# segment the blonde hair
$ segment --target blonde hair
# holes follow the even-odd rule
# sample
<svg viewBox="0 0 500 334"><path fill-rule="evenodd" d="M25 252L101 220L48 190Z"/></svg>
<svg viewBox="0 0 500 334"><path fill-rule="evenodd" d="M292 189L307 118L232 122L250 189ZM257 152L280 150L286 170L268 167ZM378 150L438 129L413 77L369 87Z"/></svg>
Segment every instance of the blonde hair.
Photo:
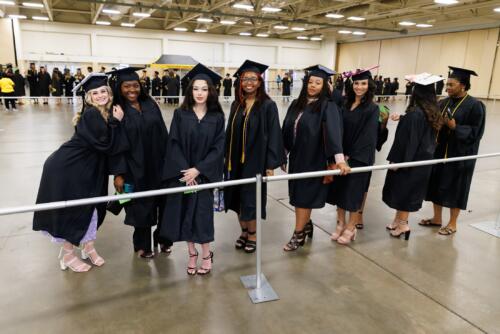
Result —
<svg viewBox="0 0 500 334"><path fill-rule="evenodd" d="M108 121L109 111L111 107L113 98L113 94L111 89L109 86L105 86L106 89L109 95L109 101L104 106L100 106L93 102L92 101L91 93L96 89L94 89L90 90L85 93L84 100L84 106L82 107L82 111L78 112L73 119L73 124L75 127L78 123L81 117L82 113L85 108L85 106L91 106L97 109L98 110L105 121L106 122Z"/></svg>

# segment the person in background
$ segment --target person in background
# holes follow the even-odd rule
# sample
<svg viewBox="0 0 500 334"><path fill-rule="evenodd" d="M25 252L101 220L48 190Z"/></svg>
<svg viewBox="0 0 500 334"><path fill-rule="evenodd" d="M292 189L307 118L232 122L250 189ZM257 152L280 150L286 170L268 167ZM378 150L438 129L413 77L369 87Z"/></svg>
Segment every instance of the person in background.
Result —
<svg viewBox="0 0 500 334"><path fill-rule="evenodd" d="M160 102L160 99L162 87L162 81L160 77L159 78L159 73L158 71L154 71L154 76L152 80L152 97L156 100L154 101Z"/></svg>
<svg viewBox="0 0 500 334"><path fill-rule="evenodd" d="M40 66L40 71L38 74L38 78L40 93L41 98L42 96L43 103L44 105L48 104L48 98L46 98L50 96L50 93L52 81L51 77L44 66Z"/></svg>
<svg viewBox="0 0 500 334"><path fill-rule="evenodd" d="M406 85L405 86L405 90L406 100L408 100L412 94L413 88L415 84L415 83L411 81L407 81Z"/></svg>
<svg viewBox="0 0 500 334"><path fill-rule="evenodd" d="M178 98L180 91L180 82L181 81L177 80L178 74L177 77L173 70L170 70L169 73L167 84L167 88L168 94L170 97L168 99L168 103L173 105L177 105L179 102L179 98Z"/></svg>
<svg viewBox="0 0 500 334"><path fill-rule="evenodd" d="M281 85L282 79L279 73L278 73L276 77L276 81L278 90L281 89Z"/></svg>
<svg viewBox="0 0 500 334"><path fill-rule="evenodd" d="M106 71L106 67L102 66L99 73L105 73Z"/></svg>
<svg viewBox="0 0 500 334"><path fill-rule="evenodd" d="M399 85L398 78L394 78L392 83L391 84L391 95L393 95L393 100L395 100L397 93L399 89Z"/></svg>
<svg viewBox="0 0 500 334"><path fill-rule="evenodd" d="M391 115L391 119L400 121L397 127L393 144L387 158L390 164L395 163L413 162L423 160L432 160L436 144L436 134L442 126L442 119L435 93L435 82L444 80L438 76L423 73L418 75L406 76L407 80L415 84L405 115L401 116L395 114ZM405 240L409 240L410 230L408 219L410 212L415 212L419 210L425 197L432 166L421 166L412 168L388 169L386 176L383 191L383 202L396 211L393 222L386 227L390 232L390 236L399 237L404 234Z"/></svg>
<svg viewBox="0 0 500 334"><path fill-rule="evenodd" d="M223 172L224 150L224 114L216 93L214 82L220 82L221 76L199 63L185 75L191 79L182 105L174 111L173 119L171 125L166 157L163 168L163 177L168 187L190 186L222 181ZM213 253L210 249L210 243L214 241L214 212L213 207L214 197L212 188L188 193L167 195L160 230L160 236L174 242L181 241L187 242L189 258L187 268L187 275L206 275L212 271ZM197 268L198 252L195 244L201 244L202 260L201 266Z"/></svg>
<svg viewBox="0 0 500 334"><path fill-rule="evenodd" d="M286 71L282 80L282 91L283 101L289 102L290 101L291 89L291 82L288 71L287 73Z"/></svg>
<svg viewBox="0 0 500 334"><path fill-rule="evenodd" d="M164 70L162 80L162 95L164 98L164 102L162 103L167 103L167 97L169 93L168 90L169 75L168 76L169 72L168 70Z"/></svg>
<svg viewBox="0 0 500 334"><path fill-rule="evenodd" d="M140 82L143 88L148 95L150 95L151 83L151 81L148 75L147 74L147 70L144 69L140 78Z"/></svg>
<svg viewBox="0 0 500 334"><path fill-rule="evenodd" d="M65 67L62 82L63 80L63 85L65 94L64 94L67 99L67 104L73 103L73 98L72 100L73 94L73 89L75 81L75 77L71 76L70 69L66 68Z"/></svg>
<svg viewBox="0 0 500 334"><path fill-rule="evenodd" d="M13 111L16 111L16 100L17 99L13 98L15 93L15 84L13 80L9 77L8 72L4 72L3 71L2 76L0 79L0 89L1 97L3 97L4 98L6 110L10 111L11 106Z"/></svg>
<svg viewBox="0 0 500 334"><path fill-rule="evenodd" d="M88 66L87 69L88 74L92 73L93 72L93 68L90 66Z"/></svg>
<svg viewBox="0 0 500 334"><path fill-rule="evenodd" d="M233 82L231 78L229 73L227 73L226 76L223 81L224 93L224 99L225 101L229 101L232 94L232 90Z"/></svg>
<svg viewBox="0 0 500 334"><path fill-rule="evenodd" d="M443 92L444 84L444 80L443 80L436 82L436 94L437 96L441 96ZM442 77L442 75L439 76Z"/></svg>
<svg viewBox="0 0 500 334"><path fill-rule="evenodd" d="M25 89L25 79L20 73L19 69L16 69L13 76L11 78L15 85L14 90L15 90L14 95L14 96L18 97L17 101L19 105L23 105L22 96L23 98L26 94Z"/></svg>
<svg viewBox="0 0 500 334"><path fill-rule="evenodd" d="M27 80L29 85L30 97L36 97L40 96L39 80L38 71L36 70L35 63L30 63L30 67L28 71L27 72ZM34 104L38 104L39 102L37 98L34 98L33 101Z"/></svg>
<svg viewBox="0 0 500 334"><path fill-rule="evenodd" d="M82 72L80 68L77 68L77 71L74 77L75 79L75 83L74 81L75 86L77 86L83 81L85 77ZM84 94L82 87L80 86L81 87L77 90L72 93L75 93L76 91L76 95L79 96L83 96ZM109 85L113 90L113 87L111 83L111 78L109 81Z"/></svg>
<svg viewBox="0 0 500 334"><path fill-rule="evenodd" d="M51 87L51 95L55 97L59 97L56 100L56 102L59 106L61 104L61 100L60 97L62 96L63 92L63 79L61 73L56 66L53 70L52 74Z"/></svg>

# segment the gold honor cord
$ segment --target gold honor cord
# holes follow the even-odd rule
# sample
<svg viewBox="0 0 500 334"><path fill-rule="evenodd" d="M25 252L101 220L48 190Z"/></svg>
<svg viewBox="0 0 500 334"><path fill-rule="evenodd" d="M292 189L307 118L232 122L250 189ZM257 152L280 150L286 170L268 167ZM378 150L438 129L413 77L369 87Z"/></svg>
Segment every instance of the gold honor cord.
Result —
<svg viewBox="0 0 500 334"><path fill-rule="evenodd" d="M470 95L466 94L455 107L452 112L452 117L453 117L458 109L461 105L466 99L466 98ZM449 104L451 99L449 99L447 103L441 112L441 116L444 116L444 114ZM444 158L447 158L448 147L448 143L447 143L445 151L445 155ZM439 130L436 138L436 142L438 140L439 132ZM447 131L450 132L450 130Z"/></svg>

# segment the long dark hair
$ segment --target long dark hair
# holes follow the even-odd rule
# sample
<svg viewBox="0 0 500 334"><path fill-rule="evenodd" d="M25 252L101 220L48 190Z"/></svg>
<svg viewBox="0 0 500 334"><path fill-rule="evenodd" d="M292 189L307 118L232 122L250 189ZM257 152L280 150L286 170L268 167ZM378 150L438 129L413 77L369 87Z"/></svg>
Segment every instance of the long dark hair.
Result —
<svg viewBox="0 0 500 334"><path fill-rule="evenodd" d="M406 112L414 111L417 106L425 113L427 121L431 127L437 131L442 127L443 121L437 100L435 92L434 85L428 85L432 87L426 87L418 85L415 85L412 92L409 105Z"/></svg>
<svg viewBox="0 0 500 334"><path fill-rule="evenodd" d="M367 91L362 98L361 101L360 105L365 105L373 102L373 99L375 95L376 85L373 79L370 77L368 80L368 89ZM353 80L352 85L346 85L346 93L345 106L349 111L351 107L355 100L356 95L353 88L355 80L354 82Z"/></svg>
<svg viewBox="0 0 500 334"><path fill-rule="evenodd" d="M217 92L215 86L211 83L207 81L208 89L207 108L207 112L218 112L223 113L223 110L219 102ZM182 109L188 110L192 110L196 103L193 94L193 85L195 80L191 80L187 87L185 97L181 106Z"/></svg>
<svg viewBox="0 0 500 334"><path fill-rule="evenodd" d="M308 103L308 95L307 91L309 80L311 76L306 76L303 85L296 103L294 103L293 112L296 114L305 109ZM329 98L331 94L331 91L329 86L327 80L322 78L323 82L322 88L318 96L317 95L318 100L312 103L312 111L315 112L319 111L323 102Z"/></svg>
<svg viewBox="0 0 500 334"><path fill-rule="evenodd" d="M261 104L265 101L270 99L270 98L266 92L265 87L265 83L260 73L252 72L257 75L260 86L257 90L256 94L255 105L257 106ZM242 87L242 83L241 79L246 72L245 72L240 75L240 77L236 80L238 80L237 91L236 89L235 100L238 106L245 106L245 94Z"/></svg>
<svg viewBox="0 0 500 334"><path fill-rule="evenodd" d="M129 102L126 98L122 96L121 89L121 85L125 82L121 80L117 80L113 88L113 105L119 105L124 109L129 103ZM144 102L151 99L149 95L147 93L143 88L139 80L132 80L138 82L140 91L138 98L139 103L140 102Z"/></svg>

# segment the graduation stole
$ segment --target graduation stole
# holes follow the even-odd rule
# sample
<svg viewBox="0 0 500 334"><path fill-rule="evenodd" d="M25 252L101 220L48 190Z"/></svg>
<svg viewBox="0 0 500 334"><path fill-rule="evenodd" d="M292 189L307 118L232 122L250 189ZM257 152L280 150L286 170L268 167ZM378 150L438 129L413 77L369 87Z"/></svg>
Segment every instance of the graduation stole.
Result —
<svg viewBox="0 0 500 334"><path fill-rule="evenodd" d="M456 112L461 105L466 99L466 98L470 95L466 94L455 107L452 111L452 116L454 116ZM441 112L441 116L443 117L449 105L451 99L449 99L444 107ZM446 160L447 156L448 148L448 143L447 143L445 151L445 155L444 157ZM439 135L439 130L436 137L436 142L437 142ZM448 133L451 131L449 128Z"/></svg>

